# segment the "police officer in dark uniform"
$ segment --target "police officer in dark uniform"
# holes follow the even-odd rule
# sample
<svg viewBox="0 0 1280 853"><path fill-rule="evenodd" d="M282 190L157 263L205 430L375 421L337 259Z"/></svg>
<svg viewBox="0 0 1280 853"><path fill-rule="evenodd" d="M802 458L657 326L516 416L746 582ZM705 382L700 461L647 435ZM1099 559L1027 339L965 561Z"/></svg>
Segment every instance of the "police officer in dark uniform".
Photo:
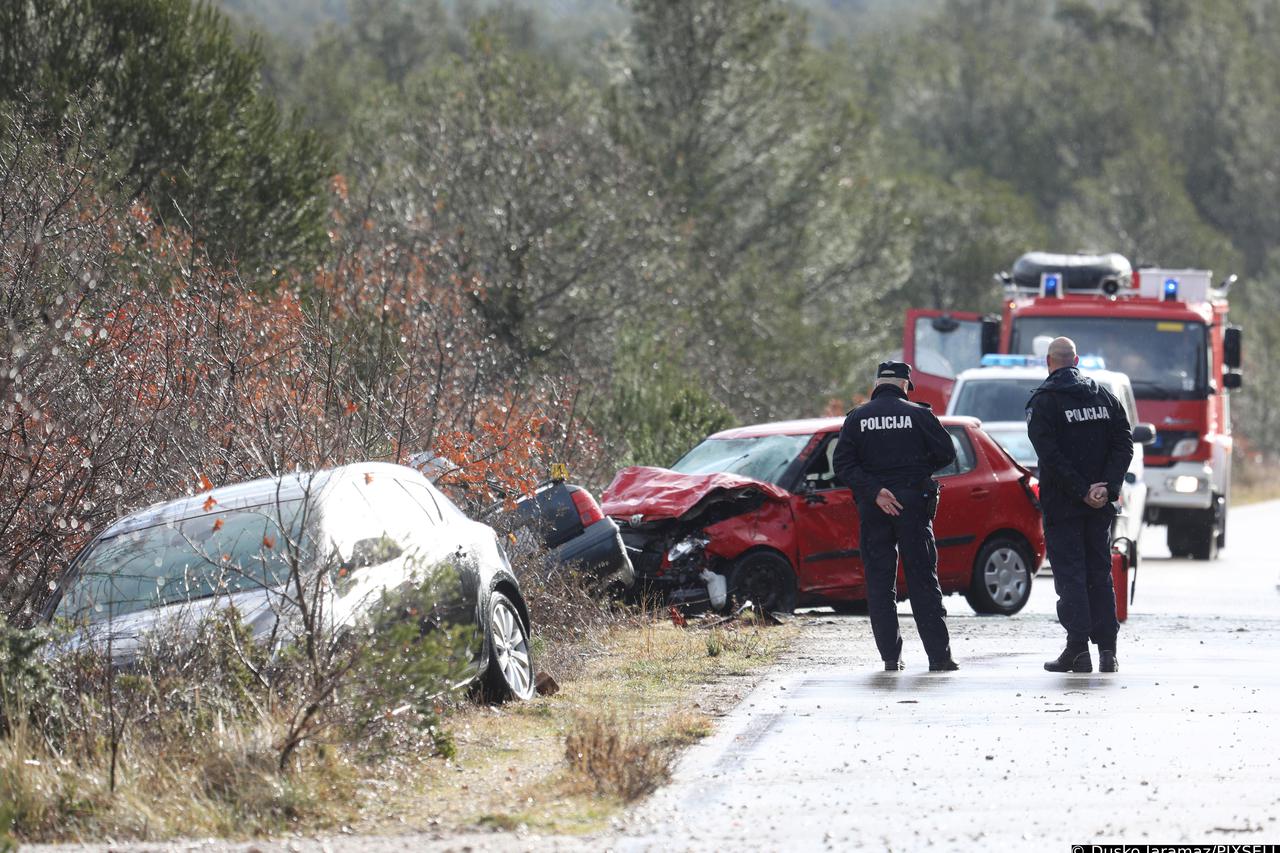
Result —
<svg viewBox="0 0 1280 853"><path fill-rule="evenodd" d="M1110 533L1116 499L1133 454L1131 427L1117 397L1079 372L1075 343L1062 336L1051 342L1047 356L1050 375L1033 393L1027 405L1028 434L1038 456L1041 499L1047 550L1058 597L1057 614L1067 633L1066 648L1056 660L1045 663L1045 669L1054 672L1092 672L1089 640L1098 645L1101 672L1118 672L1116 651L1118 626L1111 572Z"/></svg>
<svg viewBox="0 0 1280 853"><path fill-rule="evenodd" d="M834 455L835 472L842 483L853 490L860 521L860 552L865 571L869 613L875 640L888 672L904 669L901 659L902 639L898 628L896 585L900 547L913 615L930 663L929 671L952 671L959 668L952 659L937 571L937 553L932 527L939 491L933 472L954 462L955 451L952 439L926 404L909 402L906 391L914 389L908 363L888 361L880 364L871 400L847 414Z"/></svg>

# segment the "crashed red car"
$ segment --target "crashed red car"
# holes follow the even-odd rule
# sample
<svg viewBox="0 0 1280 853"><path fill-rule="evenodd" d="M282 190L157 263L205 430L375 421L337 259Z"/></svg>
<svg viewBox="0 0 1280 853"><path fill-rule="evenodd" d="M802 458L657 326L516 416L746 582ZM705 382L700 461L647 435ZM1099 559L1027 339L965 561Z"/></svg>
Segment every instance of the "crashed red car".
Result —
<svg viewBox="0 0 1280 853"><path fill-rule="evenodd" d="M602 495L602 510L619 524L641 587L664 594L673 602L707 602L719 608L730 599L749 600L769 611L789 611L798 606L825 605L852 612L866 605L865 577L858 550L858 518L851 491L836 482L831 460L843 418L826 418L756 425L719 432L696 446L670 468L632 467L621 470ZM956 445L957 462L935 474L943 488L934 526L939 556L939 578L944 594L962 592L977 612L1011 615L1024 607L1045 552L1035 479L982 430L978 419L947 416L941 419ZM907 584L899 571L898 593L905 598Z"/></svg>

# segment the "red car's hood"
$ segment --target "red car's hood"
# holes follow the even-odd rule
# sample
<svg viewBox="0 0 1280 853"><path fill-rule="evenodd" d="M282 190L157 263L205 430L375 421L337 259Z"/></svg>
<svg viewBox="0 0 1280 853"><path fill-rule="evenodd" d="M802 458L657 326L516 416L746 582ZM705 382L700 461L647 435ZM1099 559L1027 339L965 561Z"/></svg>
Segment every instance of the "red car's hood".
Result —
<svg viewBox="0 0 1280 853"><path fill-rule="evenodd" d="M769 499L787 501L789 496L786 491L772 484L730 474L684 474L661 468L635 466L622 469L601 495L602 511L610 517L628 519L640 514L645 521L663 518L677 518L695 507L710 495L722 492L761 492Z"/></svg>

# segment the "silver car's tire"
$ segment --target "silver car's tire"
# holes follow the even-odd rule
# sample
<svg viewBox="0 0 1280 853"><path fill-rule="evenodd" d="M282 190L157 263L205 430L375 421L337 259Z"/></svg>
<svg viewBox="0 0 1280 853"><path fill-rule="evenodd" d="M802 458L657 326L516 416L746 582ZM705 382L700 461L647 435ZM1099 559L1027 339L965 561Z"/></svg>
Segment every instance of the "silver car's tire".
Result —
<svg viewBox="0 0 1280 853"><path fill-rule="evenodd" d="M490 594L485 630L489 653L489 662L484 678L484 694L489 701L504 701L511 698L525 700L533 696L536 688L534 667L528 632L518 608L507 596L497 590Z"/></svg>
<svg viewBox="0 0 1280 853"><path fill-rule="evenodd" d="M988 614L1013 615L1024 607L1030 596L1032 580L1032 565L1028 550L1023 542L1007 537L998 537L982 545L975 560L970 588L966 593L967 600L977 613Z"/></svg>

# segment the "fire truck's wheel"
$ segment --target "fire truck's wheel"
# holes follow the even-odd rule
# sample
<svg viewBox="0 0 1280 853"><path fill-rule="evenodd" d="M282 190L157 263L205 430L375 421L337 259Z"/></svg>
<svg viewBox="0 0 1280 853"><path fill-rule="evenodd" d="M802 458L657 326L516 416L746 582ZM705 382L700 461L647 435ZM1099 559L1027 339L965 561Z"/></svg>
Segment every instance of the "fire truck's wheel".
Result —
<svg viewBox="0 0 1280 853"><path fill-rule="evenodd" d="M732 565L728 579L728 592L739 607L750 600L758 611L791 613L795 609L797 598L796 576L788 560L776 553L769 551L754 551L742 556Z"/></svg>
<svg viewBox="0 0 1280 853"><path fill-rule="evenodd" d="M1220 550L1226 547L1226 537L1228 509L1224 501L1220 516L1219 527L1219 531L1217 539L1217 545Z"/></svg>
<svg viewBox="0 0 1280 853"><path fill-rule="evenodd" d="M1032 580L1031 561L1025 544L1013 538L1000 536L985 543L976 557L970 586L964 595L975 611L981 614L1013 615L1022 609L1030 597Z"/></svg>
<svg viewBox="0 0 1280 853"><path fill-rule="evenodd" d="M1226 508L1225 499L1219 495L1215 495L1213 505L1208 510L1195 512L1194 521L1190 526L1192 540L1191 557L1196 560L1215 560L1218 554L1220 532L1225 528L1225 518Z"/></svg>
<svg viewBox="0 0 1280 853"><path fill-rule="evenodd" d="M1172 557L1178 559L1191 557L1194 547L1192 535L1192 524L1190 519L1179 516L1169 520L1166 531L1167 546Z"/></svg>

